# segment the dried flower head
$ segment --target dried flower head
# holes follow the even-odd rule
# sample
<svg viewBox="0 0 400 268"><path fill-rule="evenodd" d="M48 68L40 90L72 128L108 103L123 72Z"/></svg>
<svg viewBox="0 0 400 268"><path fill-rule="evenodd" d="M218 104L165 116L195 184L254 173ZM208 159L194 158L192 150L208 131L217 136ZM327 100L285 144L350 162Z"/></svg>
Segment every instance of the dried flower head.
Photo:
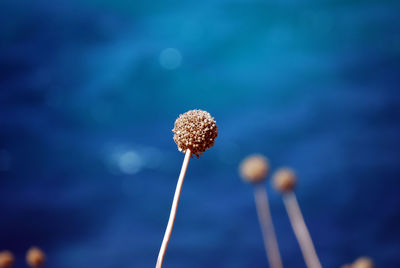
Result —
<svg viewBox="0 0 400 268"><path fill-rule="evenodd" d="M242 178L247 182L253 183L257 183L262 181L266 178L269 168L269 164L268 159L261 155L257 154L256 155L252 155L245 158L241 163L239 168Z"/></svg>
<svg viewBox="0 0 400 268"><path fill-rule="evenodd" d="M371 258L365 257L360 257L353 263L352 268L374 268L374 264Z"/></svg>
<svg viewBox="0 0 400 268"><path fill-rule="evenodd" d="M205 151L214 145L215 138L218 136L218 128L215 120L208 112L200 110L191 110L183 114L182 114L176 119L173 130L174 136L173 138L178 147L179 151L185 152L188 148L194 154L198 157Z"/></svg>
<svg viewBox="0 0 400 268"><path fill-rule="evenodd" d="M296 185L296 176L293 170L289 168L282 168L275 172L275 173L273 177L273 183L275 188L279 191L283 193L285 193L293 191L293 190Z"/></svg>
<svg viewBox="0 0 400 268"><path fill-rule="evenodd" d="M0 253L0 268L11 268L13 266L14 262L14 258L13 254L9 251L3 251L1 252Z"/></svg>
<svg viewBox="0 0 400 268"><path fill-rule="evenodd" d="M36 247L31 247L28 251L26 256L26 260L28 265L33 268L37 268L42 267L46 260L45 254L44 254L42 250Z"/></svg>

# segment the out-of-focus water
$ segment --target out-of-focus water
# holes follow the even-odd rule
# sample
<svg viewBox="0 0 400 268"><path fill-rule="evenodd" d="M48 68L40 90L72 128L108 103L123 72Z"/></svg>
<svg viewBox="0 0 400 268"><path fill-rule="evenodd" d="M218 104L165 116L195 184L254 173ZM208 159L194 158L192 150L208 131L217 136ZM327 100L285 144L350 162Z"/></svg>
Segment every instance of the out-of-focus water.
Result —
<svg viewBox="0 0 400 268"><path fill-rule="evenodd" d="M1 0L0 8L0 250L9 248L16 256L16 268L25 267L24 254L31 245L39 245L48 255L48 267L65 268L154 267L166 224L178 174L183 157L174 144L171 131L176 116L190 109L199 108L209 111L217 120L219 133L215 146L198 159L191 160L174 228L164 267L221 267L234 268L267 266L251 188L239 179L236 168L242 158L253 152L263 153L270 159L272 171L283 165L294 167L299 177L297 195L323 266L333 268L365 255L373 257L378 267L393 268L400 266L400 143L400 4L396 1L176 1L172 2L132 1L21 1ZM305 267L280 197L267 183L274 223L285 267Z"/></svg>

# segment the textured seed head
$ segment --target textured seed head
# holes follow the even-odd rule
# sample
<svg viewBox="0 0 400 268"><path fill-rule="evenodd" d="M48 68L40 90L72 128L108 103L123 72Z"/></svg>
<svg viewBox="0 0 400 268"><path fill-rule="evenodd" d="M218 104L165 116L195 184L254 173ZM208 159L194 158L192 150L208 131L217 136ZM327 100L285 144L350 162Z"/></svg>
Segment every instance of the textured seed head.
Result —
<svg viewBox="0 0 400 268"><path fill-rule="evenodd" d="M268 159L261 155L253 155L246 157L241 163L239 168L240 174L244 181L252 183L257 183L262 181L266 178L269 168L269 164Z"/></svg>
<svg viewBox="0 0 400 268"><path fill-rule="evenodd" d="M28 265L33 268L37 268L42 267L45 262L46 258L45 255L42 250L36 247L33 247L29 249L26 256L26 260Z"/></svg>
<svg viewBox="0 0 400 268"><path fill-rule="evenodd" d="M367 257L360 257L353 263L352 268L374 268L374 264L372 260L373 259L371 259Z"/></svg>
<svg viewBox="0 0 400 268"><path fill-rule="evenodd" d="M273 182L274 186L279 192L283 193L292 192L296 185L296 176L293 170L289 168L282 168L275 172L275 173L273 177Z"/></svg>
<svg viewBox="0 0 400 268"><path fill-rule="evenodd" d="M14 262L14 258L13 254L9 251L1 251L0 254L0 268L11 268L13 266Z"/></svg>
<svg viewBox="0 0 400 268"><path fill-rule="evenodd" d="M178 147L180 151L184 152L188 149L190 149L192 153L198 157L205 151L214 145L215 138L218 136L218 128L215 120L208 112L200 110L192 110L180 115L176 120L172 131L174 134L173 138Z"/></svg>

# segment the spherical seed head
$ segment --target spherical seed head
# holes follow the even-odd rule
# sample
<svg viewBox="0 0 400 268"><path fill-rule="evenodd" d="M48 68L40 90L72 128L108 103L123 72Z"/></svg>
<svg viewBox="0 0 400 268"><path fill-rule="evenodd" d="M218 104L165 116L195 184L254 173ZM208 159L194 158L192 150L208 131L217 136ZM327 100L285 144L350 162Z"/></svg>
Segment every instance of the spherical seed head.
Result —
<svg viewBox="0 0 400 268"><path fill-rule="evenodd" d="M257 183L262 182L266 178L269 168L269 164L268 159L261 155L257 154L253 155L251 155L245 158L241 163L239 168L240 174L244 181L251 183Z"/></svg>
<svg viewBox="0 0 400 268"><path fill-rule="evenodd" d="M178 147L180 151L184 152L188 149L190 149L192 153L198 157L205 151L214 145L215 138L218 136L218 128L215 120L208 112L200 110L192 110L180 115L176 120L172 131L174 134L173 138Z"/></svg>
<svg viewBox="0 0 400 268"><path fill-rule="evenodd" d="M26 256L26 260L28 265L33 268L37 268L42 267L45 262L46 258L45 255L42 250L36 247L33 247L29 249Z"/></svg>
<svg viewBox="0 0 400 268"><path fill-rule="evenodd" d="M296 176L293 170L289 168L282 168L275 172L275 173L273 177L273 182L274 186L279 192L283 193L292 192L296 185Z"/></svg>
<svg viewBox="0 0 400 268"><path fill-rule="evenodd" d="M14 258L13 254L9 251L3 251L1 252L0 253L0 268L11 268L13 266L14 262Z"/></svg>
<svg viewBox="0 0 400 268"><path fill-rule="evenodd" d="M374 264L371 258L365 257L360 257L353 263L352 268L374 268Z"/></svg>

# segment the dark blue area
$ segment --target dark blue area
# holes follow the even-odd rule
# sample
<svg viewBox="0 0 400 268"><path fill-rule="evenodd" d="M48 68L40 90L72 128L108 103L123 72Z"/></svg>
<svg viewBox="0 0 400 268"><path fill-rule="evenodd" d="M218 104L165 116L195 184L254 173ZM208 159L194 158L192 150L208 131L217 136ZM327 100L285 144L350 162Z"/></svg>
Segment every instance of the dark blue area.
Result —
<svg viewBox="0 0 400 268"><path fill-rule="evenodd" d="M32 244L43 248L47 255L49 267L63 268L78 267L154 267L167 221L178 174L183 158L173 141L171 129L177 116L190 109L199 108L209 111L217 120L219 133L215 146L198 159L191 161L184 186L174 230L165 261L165 267L263 267L267 266L251 188L239 179L237 169L242 158L253 152L265 154L271 162L272 172L282 165L294 167L299 177L297 196L324 268L334 268L363 256L371 256L378 267L393 268L400 267L400 93L400 4L396 1L224 1L202 2L194 1L162 2L121 0L117 1L21 1L1 0L0 8L0 250L9 249L16 255L16 268L25 267L24 254ZM280 197L267 182L273 218L285 267L305 267Z"/></svg>

